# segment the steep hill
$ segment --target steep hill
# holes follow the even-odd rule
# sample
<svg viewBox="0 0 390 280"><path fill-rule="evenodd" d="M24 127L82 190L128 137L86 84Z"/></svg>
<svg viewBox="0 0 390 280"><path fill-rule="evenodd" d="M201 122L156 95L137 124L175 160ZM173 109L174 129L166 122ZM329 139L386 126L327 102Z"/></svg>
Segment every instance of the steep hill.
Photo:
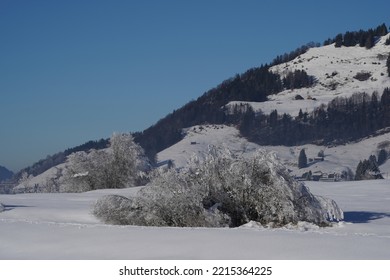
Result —
<svg viewBox="0 0 390 280"><path fill-rule="evenodd" d="M389 126L390 98L381 98L386 88L390 87L390 57L390 37L384 24L374 30L354 32L336 36L334 40L328 40L323 47L318 44L308 44L290 53L278 57L270 64L250 69L244 73L228 79L196 99L169 114L154 125L134 135L136 141L143 147L150 159L156 159L157 154L182 140L185 135L183 129L199 125L209 124L235 126L248 140L263 145L287 145L291 146L315 143L327 144L332 143L344 143L361 139ZM96 148L104 148L107 144L106 139L85 144L49 157L24 170L35 176L64 161L67 155L74 151ZM337 97L337 102L333 102L331 107L325 106ZM368 114L366 104L371 106ZM370 96L373 92L378 92L374 97ZM369 95L357 95L363 92ZM348 100L340 97L353 99Z"/></svg>
<svg viewBox="0 0 390 280"><path fill-rule="evenodd" d="M283 78L289 74L298 70L303 70L315 79L316 83L311 87L287 89L269 96L267 102L249 102L235 101L228 104L230 107L236 104L248 104L253 108L255 112L261 111L265 114L269 114L276 109L281 114L286 113L292 116L298 116L300 109L304 112L310 112L322 104L326 104L337 97L350 97L353 93L360 92L365 92L370 94L375 91L381 94L385 88L390 87L390 80L386 63L390 53L390 46L385 43L390 39L390 34L380 38L373 48L368 49L359 46L347 47L343 46L338 48L333 44L325 46L309 48L305 53L288 62L279 64L271 67L270 71L278 74ZM296 98L300 96L303 98Z"/></svg>
<svg viewBox="0 0 390 280"><path fill-rule="evenodd" d="M136 138L139 142L150 155L165 149L182 139L182 129L188 127L201 124L224 124L237 126L242 134L249 139L264 145L294 145L319 141L326 138L330 141L346 142L368 136L376 130L384 128L389 125L386 121L381 121L379 125L368 127L356 124L355 132L337 135L333 136L334 131L324 131L319 120L319 116L323 112L315 112L305 127L301 127L302 121L290 124L298 116L308 122L307 117L317 108L321 108L326 112L326 105L336 98L353 98L354 109L360 115L366 114L362 108L358 108L362 103L359 96L350 97L357 93L368 93L370 100L373 93L377 93L375 98L379 100L385 89L390 87L389 68L390 39L386 27L380 26L382 37L372 37L374 33L361 31L356 34L368 34L366 41L375 38L369 48L364 45L344 46L336 47L337 42L323 46L313 44L307 45L276 61L284 61L278 64L266 65L251 69L224 82L215 88L207 92L196 100L189 103L160 120L157 124L138 134ZM382 113L388 110L385 100L380 109ZM280 143L280 134L291 139ZM313 135L303 135L309 128ZM296 130L302 130L298 136L294 135ZM379 118L386 117L378 113ZM345 115L345 122L350 121ZM344 123L341 127L345 127L349 124ZM332 119L335 115L325 117ZM376 121L370 116L372 122Z"/></svg>

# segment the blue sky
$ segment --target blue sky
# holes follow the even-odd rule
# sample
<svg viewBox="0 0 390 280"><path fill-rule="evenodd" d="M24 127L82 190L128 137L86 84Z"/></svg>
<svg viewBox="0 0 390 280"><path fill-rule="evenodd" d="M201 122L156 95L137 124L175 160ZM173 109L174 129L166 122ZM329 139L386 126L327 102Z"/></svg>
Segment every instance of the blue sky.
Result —
<svg viewBox="0 0 390 280"><path fill-rule="evenodd" d="M270 62L278 55L292 50L311 41L320 42L341 32L372 28L383 23L390 24L389 17L390 3L385 0L364 2L352 1L244 1L215 0L181 1L144 1L33 0L0 0L0 164L16 171L52 154L88 141L108 137L114 132L141 131L184 104L198 97L224 80L253 67Z"/></svg>

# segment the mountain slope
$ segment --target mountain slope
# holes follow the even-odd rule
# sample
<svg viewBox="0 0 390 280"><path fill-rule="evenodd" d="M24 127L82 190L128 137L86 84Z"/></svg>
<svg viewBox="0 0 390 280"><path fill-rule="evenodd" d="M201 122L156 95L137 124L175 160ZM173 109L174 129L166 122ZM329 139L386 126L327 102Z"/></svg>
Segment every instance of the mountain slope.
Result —
<svg viewBox="0 0 390 280"><path fill-rule="evenodd" d="M2 166L0 166L0 182L5 181L12 178L13 174L13 172Z"/></svg>
<svg viewBox="0 0 390 280"><path fill-rule="evenodd" d="M281 114L286 113L294 116L298 116L299 110L310 112L315 108L322 104L326 104L336 97L348 97L357 92L365 92L370 94L376 91L381 94L386 87L390 87L390 79L387 73L386 61L390 53L390 45L386 45L386 41L390 38L390 34L384 36L370 49L363 48L358 46L336 48L334 44L320 47L311 48L305 53L288 62L273 66L269 70L284 77L289 73L299 70L304 70L318 82L311 88L290 89L268 96L267 102L247 102L255 111L261 111L266 114L270 114L273 110L277 110ZM228 107L237 104L246 104L240 100L228 103ZM299 94L304 99L296 99Z"/></svg>
<svg viewBox="0 0 390 280"><path fill-rule="evenodd" d="M259 113L268 115L277 109L280 119L285 112L293 117L298 116L300 111L304 113L309 113L337 97L351 97L354 93L365 92L369 94L376 92L381 95L385 88L390 87L390 80L386 63L390 54L389 34L377 39L376 44L369 49L359 46L335 48L335 44L318 47L305 48L294 60L271 66L267 65L252 69L225 82L206 93L195 101L189 103L161 120L157 124L138 134L136 138L143 147L152 154L161 151L182 139L181 129L205 123L235 125L239 127ZM289 143L289 145L316 140L314 136L306 139L302 137ZM352 138L368 136L374 130L367 130L363 127L364 131L359 131ZM248 105L254 112L248 115ZM271 122L268 116L264 116L265 122ZM381 129L386 126L380 126L374 129ZM348 140L349 136L340 142ZM266 144L276 144L270 141ZM257 126L253 122L250 126ZM320 133L319 137L323 137Z"/></svg>
<svg viewBox="0 0 390 280"><path fill-rule="evenodd" d="M251 153L260 147L257 144L249 142L244 138L240 136L239 131L234 127L223 125L201 125L188 128L183 130L185 136L181 141L158 153L157 158L159 162L164 162L171 160L175 167L180 168L185 166L193 155L197 155L201 156L207 153L210 145L216 146L216 147L224 145L233 152Z"/></svg>
<svg viewBox="0 0 390 280"><path fill-rule="evenodd" d="M308 144L288 147L286 146L261 146L251 142L240 136L239 132L236 128L222 125L207 125L205 126L195 126L184 130L185 135L183 139L174 145L160 152L157 157L159 162L168 162L170 159L176 168L181 168L187 165L188 161L192 155L203 155L207 153L209 145L220 146L224 145L230 150L234 152L240 152L244 154L252 154L256 149L263 148L270 152L275 152L284 165L290 170L293 176L300 176L306 172L310 172L320 174L328 174L347 175L351 172L355 172L357 166L360 160L368 159L371 155L378 156L380 149L384 148L390 151L390 133L387 133L373 137L368 137L359 141L345 145L331 146ZM298 159L301 149L305 149L309 162L306 168L298 169ZM389 178L390 168L390 160L387 160L384 164L379 167L385 178ZM318 153L323 150L324 159L319 159Z"/></svg>

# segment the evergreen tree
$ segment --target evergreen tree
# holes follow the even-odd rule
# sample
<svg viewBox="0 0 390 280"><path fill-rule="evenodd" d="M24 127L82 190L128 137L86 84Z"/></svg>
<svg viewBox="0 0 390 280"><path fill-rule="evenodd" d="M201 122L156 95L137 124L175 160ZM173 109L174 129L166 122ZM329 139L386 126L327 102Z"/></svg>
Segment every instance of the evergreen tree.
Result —
<svg viewBox="0 0 390 280"><path fill-rule="evenodd" d="M388 75L390 78L390 54L389 54L386 64L387 68Z"/></svg>
<svg viewBox="0 0 390 280"><path fill-rule="evenodd" d="M383 36L387 35L388 31L387 27L384 22L383 24L377 27L375 31L376 36Z"/></svg>
<svg viewBox="0 0 390 280"><path fill-rule="evenodd" d="M337 35L335 39L335 47L337 48L342 46L343 44L343 36L341 33Z"/></svg>
<svg viewBox="0 0 390 280"><path fill-rule="evenodd" d="M379 166L386 162L386 161L388 157L388 153L385 149L381 149L378 154L378 159L377 163Z"/></svg>
<svg viewBox="0 0 390 280"><path fill-rule="evenodd" d="M362 180L364 172L363 162L361 161L359 161L359 162L356 169L355 176L355 180Z"/></svg>
<svg viewBox="0 0 390 280"><path fill-rule="evenodd" d="M355 180L364 180L379 179L383 179L382 174L381 176L380 172L375 155L371 155L368 160L366 160L360 161L357 167L355 174Z"/></svg>
<svg viewBox="0 0 390 280"><path fill-rule="evenodd" d="M369 33L366 39L365 44L366 49L371 49L374 45L374 37L372 33Z"/></svg>
<svg viewBox="0 0 390 280"><path fill-rule="evenodd" d="M303 168L307 167L307 157L305 153L305 151L303 148L300 152L298 160L298 166L299 168Z"/></svg>

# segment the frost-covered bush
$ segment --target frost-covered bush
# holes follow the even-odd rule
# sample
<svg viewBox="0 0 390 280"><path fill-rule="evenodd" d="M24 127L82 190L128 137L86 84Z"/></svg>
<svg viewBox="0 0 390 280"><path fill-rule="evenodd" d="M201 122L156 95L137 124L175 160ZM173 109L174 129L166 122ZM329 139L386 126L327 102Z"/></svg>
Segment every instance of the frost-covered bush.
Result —
<svg viewBox="0 0 390 280"><path fill-rule="evenodd" d="M318 224L326 223L330 217L328 213L341 213L337 205L321 203L303 184L297 182L289 175L287 170L276 157L274 153L268 153L263 150L258 150L251 158L237 157L227 151L223 151L212 148L203 163L195 164L188 176L192 178L200 188L205 189L207 193L203 200L205 207L212 207L218 203L218 209L229 216L231 220L230 226L238 226L251 220L266 224L272 223L276 226L283 225L291 222L306 221ZM341 219L341 216L335 216L336 219ZM333 209L335 205L338 209Z"/></svg>
<svg viewBox="0 0 390 280"><path fill-rule="evenodd" d="M95 204L92 212L95 216L101 220L106 223L113 224L117 224L121 225L124 224L128 224L129 216L130 214L135 212L136 209L132 200L126 197L118 195L107 195L98 200Z"/></svg>
<svg viewBox="0 0 390 280"><path fill-rule="evenodd" d="M225 226L229 221L229 217L225 215L215 207L205 207L204 202L205 194L205 189L198 185L188 177L188 173L180 172L171 169L166 172L162 173L155 177L150 186L148 186L140 191L138 197L138 203L142 209L142 225L161 226L194 227L218 227Z"/></svg>
<svg viewBox="0 0 390 280"><path fill-rule="evenodd" d="M81 192L98 189L107 188L120 188L133 185L140 174L140 170L145 161L142 148L134 142L132 135L124 133L125 134L113 134L110 140L110 147L102 150L92 150L88 152L77 152L69 155L65 171L64 180L63 191L77 192Z"/></svg>
<svg viewBox="0 0 390 280"><path fill-rule="evenodd" d="M125 214L128 224L162 226L179 226L216 227L227 226L236 227L251 221L255 221L265 225L277 226L304 221L326 226L328 221L342 219L342 212L334 201L315 196L302 184L297 182L289 175L287 170L276 158L274 154L259 150L250 158L236 156L227 150L221 150L211 147L209 153L202 159L193 157L187 169L179 171L172 169L162 173L158 172L149 185L141 190Z"/></svg>

